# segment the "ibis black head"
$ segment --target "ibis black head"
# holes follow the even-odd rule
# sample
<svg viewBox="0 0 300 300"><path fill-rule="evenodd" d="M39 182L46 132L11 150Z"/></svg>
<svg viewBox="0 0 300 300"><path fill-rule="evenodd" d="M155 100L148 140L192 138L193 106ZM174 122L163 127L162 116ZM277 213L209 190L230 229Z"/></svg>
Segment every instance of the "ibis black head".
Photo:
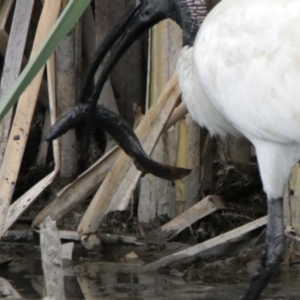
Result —
<svg viewBox="0 0 300 300"><path fill-rule="evenodd" d="M192 45L200 25L207 14L206 0L136 0L127 12L112 30L97 50L93 63L90 65L81 93L79 102L83 102L86 97L94 75L100 63L115 43L114 51L112 51L109 59L103 69L91 97L91 107L95 107L104 84L109 74L116 63L129 47L140 37L142 33L149 29L154 25L165 19L169 18L173 20L181 26L183 30L183 45Z"/></svg>
<svg viewBox="0 0 300 300"><path fill-rule="evenodd" d="M135 40L139 37L141 33L150 28L162 20L169 18L175 19L178 13L176 5L176 1L160 0L136 0L136 8L135 13L131 16L128 15L129 19L128 26L124 32L124 36L127 36L127 40Z"/></svg>
<svg viewBox="0 0 300 300"><path fill-rule="evenodd" d="M205 17L207 14L207 9L206 0L136 0L134 9L130 9L126 15L127 17L126 24L124 27L118 47L122 52L132 44L144 32L161 21L168 18L174 20L183 30L183 44L191 46L193 43L198 30Z"/></svg>

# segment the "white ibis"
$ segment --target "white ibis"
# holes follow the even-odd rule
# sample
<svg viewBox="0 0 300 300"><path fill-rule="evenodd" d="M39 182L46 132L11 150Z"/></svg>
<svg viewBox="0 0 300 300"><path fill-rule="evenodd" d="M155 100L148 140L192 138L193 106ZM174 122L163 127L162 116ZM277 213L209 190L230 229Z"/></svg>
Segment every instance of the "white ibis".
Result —
<svg viewBox="0 0 300 300"><path fill-rule="evenodd" d="M258 299L283 258L285 250L285 237L283 219L283 193L288 180L291 168L300 158L300 27L300 0L223 0L206 16L207 8L205 0L139 0L119 26L106 41L109 48L112 44L111 36L116 35L115 39L120 39L94 90L90 100L91 110L112 67L124 52L141 33L163 19L172 18L183 28L183 46L178 64L178 74L184 100L192 117L202 126L206 127L213 135L233 134L247 137L255 145L263 187L268 199L268 226L266 240L259 268L253 275L243 300ZM100 48L99 52L103 56L109 49ZM201 30L197 30L203 20Z"/></svg>

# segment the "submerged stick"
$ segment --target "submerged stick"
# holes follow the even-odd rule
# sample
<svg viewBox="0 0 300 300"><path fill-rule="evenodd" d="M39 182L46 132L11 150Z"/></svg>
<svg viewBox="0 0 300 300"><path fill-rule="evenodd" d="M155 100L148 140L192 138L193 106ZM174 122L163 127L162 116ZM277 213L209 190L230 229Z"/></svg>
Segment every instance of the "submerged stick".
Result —
<svg viewBox="0 0 300 300"><path fill-rule="evenodd" d="M215 195L211 195L206 197L176 217L153 232L150 233L146 238L146 242L149 242L153 240L159 240L160 242L165 240L169 241L173 239L182 231L186 228L190 226L197 221L216 211L220 209L227 209L221 197Z"/></svg>

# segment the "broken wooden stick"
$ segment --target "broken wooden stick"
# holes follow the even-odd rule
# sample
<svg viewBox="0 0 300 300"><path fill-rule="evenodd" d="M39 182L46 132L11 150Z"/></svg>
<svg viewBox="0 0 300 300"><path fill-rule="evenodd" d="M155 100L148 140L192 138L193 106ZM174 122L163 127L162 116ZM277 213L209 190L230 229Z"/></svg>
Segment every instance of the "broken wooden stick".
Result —
<svg viewBox="0 0 300 300"><path fill-rule="evenodd" d="M53 143L53 152L55 167L53 171L37 183L19 198L9 206L8 212L4 226L3 233L7 231L10 227L27 208L34 202L37 197L45 188L51 184L58 173L60 169L60 148L59 143L56 139ZM56 112L55 81L55 77L54 56L52 55L49 59L47 63L47 72L49 95L49 103L51 124L54 124L56 120Z"/></svg>
<svg viewBox="0 0 300 300"><path fill-rule="evenodd" d="M14 12L6 53L4 60L4 64L1 81L0 95L0 99L5 96L13 85L19 75L24 51L33 8L34 0L28 1L17 1ZM2 165L3 155L5 150L13 116L13 108L4 117L0 124L0 165ZM0 25L0 36L6 34L5 27L6 19L1 12L4 10L1 8L0 17L2 25ZM7 8L10 10L13 2L9 1ZM6 16L8 19L9 13ZM5 47L2 44L0 47ZM4 18L2 21L1 17Z"/></svg>
<svg viewBox="0 0 300 300"><path fill-rule="evenodd" d="M140 246L144 245L144 243L139 242L137 237L133 236L119 235L115 234L111 234L98 232L97 235L104 244L120 244ZM60 230L59 233L60 239L72 240L77 241L81 241L81 238L77 231L72 231Z"/></svg>
<svg viewBox="0 0 300 300"><path fill-rule="evenodd" d="M2 236L7 213L16 183L26 144L31 122L36 104L38 94L43 74L43 68L42 68L21 96L18 103L8 141L0 172L1 197L2 201L0 205L0 212L1 216L0 221L0 236ZM46 0L43 7L37 30L31 55L33 57L49 32L57 18L60 7L60 1L54 1Z"/></svg>
<svg viewBox="0 0 300 300"><path fill-rule="evenodd" d="M40 235L40 242L42 262L44 276L45 280L46 292L47 296L51 299L65 299L64 290L64 285L62 259L62 252L61 243L59 237L59 233L55 221L53 221L48 217L45 221L41 226Z"/></svg>
<svg viewBox="0 0 300 300"><path fill-rule="evenodd" d="M211 195L206 197L193 206L188 209L155 231L150 233L146 238L146 242L149 242L157 240L162 241L164 240L169 241L175 238L181 231L190 226L198 220L199 220L214 212L219 209L226 209L225 205L221 198L221 197L215 195Z"/></svg>
<svg viewBox="0 0 300 300"><path fill-rule="evenodd" d="M195 261L201 254L201 253L205 251L221 244L229 242L244 234L267 224L267 215L261 218L225 233L204 242L188 248L188 249L178 252L141 267L141 271L154 271L167 266L171 264Z"/></svg>
<svg viewBox="0 0 300 300"><path fill-rule="evenodd" d="M181 102L174 110L171 116L166 124L164 128L164 131L168 130L170 127L174 125L188 113L188 111L185 103L183 102Z"/></svg>

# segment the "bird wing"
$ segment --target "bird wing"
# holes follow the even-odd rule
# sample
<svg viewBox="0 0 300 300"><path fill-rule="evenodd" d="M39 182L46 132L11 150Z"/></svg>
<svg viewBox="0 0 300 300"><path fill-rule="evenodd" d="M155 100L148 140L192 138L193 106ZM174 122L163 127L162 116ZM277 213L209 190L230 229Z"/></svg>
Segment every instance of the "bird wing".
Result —
<svg viewBox="0 0 300 300"><path fill-rule="evenodd" d="M203 89L213 108L231 123L233 127L246 136L284 143L289 143L295 141L300 142L300 5L300 1L294 0L224 0L210 13L203 24L195 42L194 49L195 76Z"/></svg>

